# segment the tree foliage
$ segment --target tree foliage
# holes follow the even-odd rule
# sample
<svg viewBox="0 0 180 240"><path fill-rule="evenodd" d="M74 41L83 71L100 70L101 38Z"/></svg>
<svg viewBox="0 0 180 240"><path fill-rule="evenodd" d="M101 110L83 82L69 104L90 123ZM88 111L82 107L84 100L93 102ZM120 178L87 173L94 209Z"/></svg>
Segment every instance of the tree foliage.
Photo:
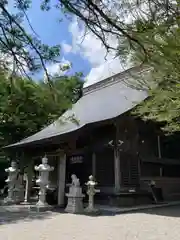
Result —
<svg viewBox="0 0 180 240"><path fill-rule="evenodd" d="M167 5L164 4L164 9L161 3L157 9L151 10L151 17L146 15L146 18L137 18L132 24L137 33L136 35L141 42L143 42L145 47L148 51L148 57L145 62L151 69L151 81L157 84L153 85L149 90L149 99L137 107L134 113L140 116L144 119L149 119L162 123L163 129L169 133L180 131L180 103L179 99L180 89L180 73L179 69L180 59L180 32L179 28L180 24L180 20L179 15L180 11L178 1L167 1ZM143 53L140 48L132 52L132 62L139 63L143 61Z"/></svg>
<svg viewBox="0 0 180 240"><path fill-rule="evenodd" d="M55 97L56 101L55 102L47 83L41 82L35 82L26 78L16 77L15 82L14 80L13 85L7 78L5 73L1 70L0 79L0 138L1 146L6 145L19 140L35 133L56 119L79 98L81 94L82 82L78 75L69 77L60 77L53 80L54 92Z"/></svg>
<svg viewBox="0 0 180 240"><path fill-rule="evenodd" d="M142 65L149 66L151 70L151 81L148 85L149 89L149 99L135 109L134 113L142 118L157 121L162 123L164 130L169 132L180 131L180 103L179 99L180 91L180 72L179 68L180 62L180 17L180 0L124 0L120 1L112 0L108 1L100 0L95 1L91 0L73 1L69 0L59 0L64 8L69 12L77 15L85 24L102 42L106 48L116 50L118 56L124 61L128 60L133 65ZM112 46L109 45L109 36L114 37L116 44ZM149 78L149 74L148 77L144 76L144 83ZM142 83L142 78L138 80Z"/></svg>
<svg viewBox="0 0 180 240"><path fill-rule="evenodd" d="M8 9L8 4L10 1L5 0L1 0L0 3L0 59L1 67L11 70L11 76L18 74L28 77L33 73L39 70L43 69L50 85L50 78L46 69L46 65L51 62L57 62L58 57L60 53L60 46L56 46L50 47L42 43L41 39L38 38L32 27L28 18L27 11L31 6L31 0L15 0L11 1L11 5L13 3L16 10L14 15ZM28 21L32 31L29 33L24 29L23 24L24 20Z"/></svg>
<svg viewBox="0 0 180 240"><path fill-rule="evenodd" d="M11 1L3 0L0 3L0 145L6 145L17 141L38 131L51 122L56 119L81 96L82 81L81 74L76 74L73 76L49 76L46 66L51 62L58 63L58 59L60 52L60 45L50 47L41 41L31 25L28 16L28 10L31 6L32 2L31 0L15 0ZM40 70L44 70L46 83L42 81L36 82L30 78L31 74L35 73ZM28 22L31 31L27 32L23 25L24 21ZM14 13L10 12L8 5L9 3L14 4ZM47 9L41 0L40 1L42 10ZM68 69L65 65L65 69L61 69L62 71Z"/></svg>
<svg viewBox="0 0 180 240"><path fill-rule="evenodd" d="M136 109L135 114L147 119L151 119L165 123L165 129L170 132L180 130L179 117L179 74L179 57L180 33L179 29L180 23L180 0L95 0L57 0L55 6L69 16L76 16L85 29L85 35L89 30L96 35L102 42L108 51L114 50L123 62L129 62L133 65L138 64L151 67L151 80L155 82L156 88L152 87L149 92L150 98ZM33 0L14 0L15 5L19 13L15 15L9 14L7 6L8 1L3 0L0 4L1 13L0 14L1 19L0 30L0 51L6 56L10 54L15 62L14 66L18 68L23 72L26 72L25 66L31 71L35 71L43 67L49 82L50 83L46 67L46 62L54 60L55 62L59 52L58 46L51 48L42 44L35 34L32 28L32 34L28 34L22 27L21 23L24 19L28 20L27 11ZM42 0L40 2L42 11L49 11L54 5L53 0ZM110 40L114 38L114 45Z"/></svg>

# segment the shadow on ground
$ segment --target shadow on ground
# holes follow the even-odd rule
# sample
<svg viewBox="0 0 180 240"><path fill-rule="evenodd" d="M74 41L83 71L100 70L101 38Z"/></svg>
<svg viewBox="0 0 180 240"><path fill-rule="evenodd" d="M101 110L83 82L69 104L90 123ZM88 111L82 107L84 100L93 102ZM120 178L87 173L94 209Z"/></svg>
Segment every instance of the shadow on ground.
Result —
<svg viewBox="0 0 180 240"><path fill-rule="evenodd" d="M52 215L52 213L50 212L40 212L24 211L3 211L5 212L0 212L0 225L12 223L17 223L22 220L28 222L36 219L37 220L42 220L46 218L46 219L51 217Z"/></svg>
<svg viewBox="0 0 180 240"><path fill-rule="evenodd" d="M3 211L3 206L1 206L0 217L0 225L17 223L20 221L29 222L35 220L41 220L51 218L57 213L62 214L69 214L63 211L65 210L63 209L56 208L51 211L46 212L26 211L20 211L22 210L16 211L9 211L5 209ZM176 217L176 218L180 217L180 206L170 206L166 207L158 208L144 210L122 213L118 213L108 210L101 210L99 214L92 215L86 214L79 214L81 215L85 215L93 217L114 216L118 215L131 214L136 214L140 213L145 214L150 214L159 216Z"/></svg>
<svg viewBox="0 0 180 240"><path fill-rule="evenodd" d="M9 224L14 224L19 222L20 221L29 222L35 220L42 220L46 219L51 218L57 214L69 214L64 211L64 208L54 208L49 211L39 212L35 210L22 209L17 206L12 206L14 207L8 206L2 206L1 204L0 209L0 225Z"/></svg>
<svg viewBox="0 0 180 240"><path fill-rule="evenodd" d="M180 205L176 206L167 206L156 208L149 209L143 210L137 210L126 212L117 212L109 210L103 210L101 209L99 213L95 214L87 214L85 213L79 215L85 215L93 217L113 216L119 215L130 214L139 214L137 213L149 214L162 216L173 217L180 217ZM54 209L53 211L61 213L65 213L64 210L60 209Z"/></svg>
<svg viewBox="0 0 180 240"><path fill-rule="evenodd" d="M8 210L8 208L6 207L0 206L0 225L11 224L19 223L20 221L29 222L35 220L40 220L49 219L58 214L70 214L66 212L61 208L55 208L50 211L42 212L33 211L25 210L18 210L20 209L14 210ZM80 215L90 217L96 217L111 216L115 216L116 214L110 211L103 211L101 210L100 212L92 214L87 213L77 214L73 214L76 215Z"/></svg>
<svg viewBox="0 0 180 240"><path fill-rule="evenodd" d="M101 216L112 216L128 214L139 214L137 213L144 214L149 214L159 216L172 217L179 218L180 216L180 205L178 206L166 206L158 208L147 209L143 210L137 210L126 212L119 212L117 213L109 211L102 211L100 215Z"/></svg>
<svg viewBox="0 0 180 240"><path fill-rule="evenodd" d="M170 206L159 208L150 209L138 211L141 213L156 215L160 216L173 217L177 218L180 217L180 205L178 206Z"/></svg>

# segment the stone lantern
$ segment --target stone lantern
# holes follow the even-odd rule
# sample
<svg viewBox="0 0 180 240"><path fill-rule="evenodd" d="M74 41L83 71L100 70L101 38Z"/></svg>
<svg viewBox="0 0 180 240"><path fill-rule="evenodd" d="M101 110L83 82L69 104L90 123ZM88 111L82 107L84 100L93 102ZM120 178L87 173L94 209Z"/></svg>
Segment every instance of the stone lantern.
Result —
<svg viewBox="0 0 180 240"><path fill-rule="evenodd" d="M51 167L48 163L48 159L46 156L42 158L42 162L39 166L35 166L35 171L38 171L39 173L39 177L36 181L40 188L39 193L39 200L36 205L36 206L43 207L47 207L48 205L46 201L46 193L48 188L49 182L49 172L53 171L54 169L54 167Z"/></svg>
<svg viewBox="0 0 180 240"><path fill-rule="evenodd" d="M89 177L89 181L86 183L87 187L87 194L89 198L88 201L88 206L85 210L85 212L90 213L94 213L99 211L96 208L95 210L94 203L94 195L99 192L101 191L99 189L95 189L95 187L97 184L98 183L94 181L94 178L91 174Z"/></svg>
<svg viewBox="0 0 180 240"><path fill-rule="evenodd" d="M17 167L17 164L14 160L13 162L12 160L11 165L9 168L5 169L5 172L9 173L8 174L8 179L7 177L6 182L8 185L8 195L4 200L5 203L13 203L15 202L14 193L16 186L18 178L19 170Z"/></svg>

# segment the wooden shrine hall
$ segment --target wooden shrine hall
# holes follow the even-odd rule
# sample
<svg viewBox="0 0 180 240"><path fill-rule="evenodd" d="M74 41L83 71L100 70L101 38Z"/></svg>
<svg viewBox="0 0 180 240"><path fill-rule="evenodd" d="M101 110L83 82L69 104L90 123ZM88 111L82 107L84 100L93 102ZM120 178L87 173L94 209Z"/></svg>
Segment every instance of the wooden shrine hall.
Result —
<svg viewBox="0 0 180 240"><path fill-rule="evenodd" d="M63 205L65 200L66 183L70 181L71 174L76 174L83 187L88 178L92 174L98 183L98 187L101 191L97 196L97 200L105 203L119 205L144 203L148 201L151 190L148 184L152 181L155 182L157 188L161 190L161 200L175 200L180 199L180 161L176 159L168 159L162 156L161 131L153 122L145 122L131 115L131 111L135 106L143 101L147 98L147 93L131 87L126 83L135 76L142 77L148 73L148 69L141 69L138 67L134 67L83 89L83 96L67 111L56 121L39 132L21 141L5 147L17 153L20 159L26 159L32 170L35 163L39 162L42 156L46 155L49 160L49 164L55 166L55 171L51 173L50 179L52 185L57 189L57 201L58 205Z"/></svg>

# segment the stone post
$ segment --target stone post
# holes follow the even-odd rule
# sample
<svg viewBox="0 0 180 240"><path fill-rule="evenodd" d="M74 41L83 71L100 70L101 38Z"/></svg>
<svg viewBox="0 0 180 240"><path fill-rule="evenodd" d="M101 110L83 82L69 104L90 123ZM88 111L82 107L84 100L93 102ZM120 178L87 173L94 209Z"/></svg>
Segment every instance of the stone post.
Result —
<svg viewBox="0 0 180 240"><path fill-rule="evenodd" d="M28 193L29 187L28 174L26 173L24 173L23 179L25 182L25 187L24 202L21 204L27 205L25 204L29 204L28 201Z"/></svg>

